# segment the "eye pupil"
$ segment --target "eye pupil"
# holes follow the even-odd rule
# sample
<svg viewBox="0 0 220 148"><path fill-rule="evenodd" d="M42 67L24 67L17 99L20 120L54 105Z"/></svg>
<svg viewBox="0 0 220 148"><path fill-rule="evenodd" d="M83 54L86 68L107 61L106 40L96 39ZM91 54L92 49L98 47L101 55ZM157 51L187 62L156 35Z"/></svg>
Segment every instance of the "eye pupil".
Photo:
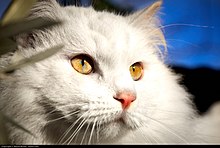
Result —
<svg viewBox="0 0 220 148"><path fill-rule="evenodd" d="M137 81L141 79L143 74L143 67L141 62L138 62L134 63L134 64L130 66L130 72L131 76L135 82L136 81Z"/></svg>
<svg viewBox="0 0 220 148"><path fill-rule="evenodd" d="M82 67L84 67L85 63L85 59L82 59L81 62Z"/></svg>
<svg viewBox="0 0 220 148"><path fill-rule="evenodd" d="M82 74L90 74L93 70L94 67L93 62L91 58L89 56L85 55L81 54L83 55L78 55L71 59L71 63L73 68L78 72Z"/></svg>
<svg viewBox="0 0 220 148"><path fill-rule="evenodd" d="M135 71L135 66L132 66L132 69L134 73Z"/></svg>

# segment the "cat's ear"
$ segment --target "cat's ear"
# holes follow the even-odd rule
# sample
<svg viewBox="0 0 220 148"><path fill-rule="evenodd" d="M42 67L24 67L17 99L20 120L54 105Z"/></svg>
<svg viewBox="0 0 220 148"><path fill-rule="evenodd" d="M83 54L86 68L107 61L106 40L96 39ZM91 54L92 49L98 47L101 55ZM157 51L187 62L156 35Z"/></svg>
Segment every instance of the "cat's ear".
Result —
<svg viewBox="0 0 220 148"><path fill-rule="evenodd" d="M26 17L25 19L28 20L38 18L43 18L56 21L58 19L56 15L60 13L58 11L60 7L59 3L56 2L56 0L37 0ZM16 42L20 47L24 48L33 47L33 48L35 47L35 43L40 43L40 38L38 32L43 32L40 30L32 30L31 32L19 34L13 37Z"/></svg>
<svg viewBox="0 0 220 148"><path fill-rule="evenodd" d="M30 12L30 13L29 17L33 16L48 17L53 17L54 13L57 13L57 8L58 10L60 6L59 3L55 0L37 0L37 1L33 7L32 8Z"/></svg>
<svg viewBox="0 0 220 148"><path fill-rule="evenodd" d="M162 4L162 0L158 0L160 1L157 1L152 4L148 7L142 10L140 10L128 16L127 17L129 21L129 23L139 26L141 26L154 20L155 16L160 8Z"/></svg>
<svg viewBox="0 0 220 148"><path fill-rule="evenodd" d="M144 32L149 35L150 34L152 40L150 41L155 45L162 46L165 50L166 52L167 50L166 43L164 35L162 31L159 26L160 24L160 22L157 16L157 14L162 4L162 0L160 0L155 2L148 7L142 10L135 12L135 13L128 16L127 17L128 20L131 25L142 30ZM158 50L160 55L162 56L162 54L160 50Z"/></svg>

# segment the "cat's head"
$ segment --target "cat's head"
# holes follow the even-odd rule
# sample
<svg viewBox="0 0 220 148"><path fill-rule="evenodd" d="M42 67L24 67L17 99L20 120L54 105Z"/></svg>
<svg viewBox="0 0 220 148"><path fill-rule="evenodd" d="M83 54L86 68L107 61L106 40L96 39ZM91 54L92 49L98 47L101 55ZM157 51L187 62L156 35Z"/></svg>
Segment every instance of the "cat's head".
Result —
<svg viewBox="0 0 220 148"><path fill-rule="evenodd" d="M151 126L154 120L162 117L161 110L174 110L179 107L174 103L181 102L184 98L180 94L185 92L181 88L177 87L176 78L166 67L160 57L160 46L165 44L163 35L158 25L158 20L156 16L156 12L160 7L161 1L156 2L147 8L128 16L121 16L106 12L97 12L91 7L87 8L75 7L74 6L62 7L53 1L52 3L43 1L37 4L33 11L34 17L39 16L46 16L52 19L61 19L63 24L44 31L37 31L31 34L18 38L21 47L20 51L22 55L27 57L34 53L42 50L46 47L60 43L64 44L63 50L54 56L45 60L17 71L18 75L21 75L22 85L30 88L36 92L36 98L26 103L33 102L41 106L45 111L48 122L46 130L53 126L53 132L58 133L57 137L61 137L60 142L68 142L76 140L78 137L78 142L88 142L91 135L93 141L96 139L111 139L130 131L136 131L138 128ZM167 118L172 117L166 112Z"/></svg>

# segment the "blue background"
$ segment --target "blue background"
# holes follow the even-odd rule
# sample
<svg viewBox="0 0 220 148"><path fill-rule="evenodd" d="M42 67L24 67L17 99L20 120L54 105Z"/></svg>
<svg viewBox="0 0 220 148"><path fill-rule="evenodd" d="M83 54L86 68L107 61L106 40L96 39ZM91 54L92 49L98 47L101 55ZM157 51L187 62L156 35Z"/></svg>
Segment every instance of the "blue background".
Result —
<svg viewBox="0 0 220 148"><path fill-rule="evenodd" d="M162 7L159 14L163 26L165 26L163 29L167 41L168 47L168 52L167 63L171 65L189 68L207 67L216 70L220 70L220 0L163 0ZM132 11L136 11L144 8L148 6L156 0L107 0L111 3L118 7L125 9L131 9ZM82 5L87 6L91 5L91 0L81 0ZM61 3L66 3L71 2L71 0L60 0Z"/></svg>
<svg viewBox="0 0 220 148"><path fill-rule="evenodd" d="M191 68L204 67L208 67L214 69L220 70L220 0L163 0L163 4L160 12L160 16L164 31L168 46L168 52L167 63L171 65L184 67ZM147 7L151 3L156 0L107 0L111 3L117 6L125 9L128 8L134 11ZM10 1L11 0L0 0L0 18L2 15ZM81 0L81 2L84 6L88 6L91 4L91 0ZM74 3L73 1L69 0L60 0L61 3Z"/></svg>
<svg viewBox="0 0 220 148"><path fill-rule="evenodd" d="M214 69L220 70L220 0L163 0L162 8L161 9L159 15L160 16L162 25L165 26L163 29L166 39L168 46L168 52L167 63L171 65L185 67L189 68L208 67ZM147 7L151 3L156 0L108 0L123 8L130 8L134 11Z"/></svg>

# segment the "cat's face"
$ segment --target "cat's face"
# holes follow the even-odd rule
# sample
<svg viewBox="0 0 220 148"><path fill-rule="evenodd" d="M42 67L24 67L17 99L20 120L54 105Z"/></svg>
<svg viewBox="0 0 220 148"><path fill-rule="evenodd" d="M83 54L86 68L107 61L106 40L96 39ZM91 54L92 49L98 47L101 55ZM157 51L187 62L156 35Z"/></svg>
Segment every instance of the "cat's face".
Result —
<svg viewBox="0 0 220 148"><path fill-rule="evenodd" d="M106 12L96 12L91 8L81 8L69 7L63 8L59 7L59 13L62 13L64 21L63 27L54 28L45 39L41 39L44 45L62 43L65 45L63 51L47 60L37 63L32 67L26 68L27 76L21 79L27 79L25 83L35 89L39 94L38 100L47 113L48 126L58 123L62 127L60 133L65 135L61 135L60 143L73 141L78 136L79 142L85 142L82 137L90 138L90 136L100 139L110 139L129 131L130 130L135 130L143 126L150 125L151 118L156 118L160 116L155 110L159 108L166 109L167 107L164 102L172 100L171 91L176 86L172 83L173 77L162 63L158 55L158 45L162 43L156 35L159 31L155 26L155 22L152 17L155 15L150 12L143 14L125 17L113 15ZM148 15L152 15L146 21L140 22L138 21ZM153 5L152 11L158 7Z"/></svg>

